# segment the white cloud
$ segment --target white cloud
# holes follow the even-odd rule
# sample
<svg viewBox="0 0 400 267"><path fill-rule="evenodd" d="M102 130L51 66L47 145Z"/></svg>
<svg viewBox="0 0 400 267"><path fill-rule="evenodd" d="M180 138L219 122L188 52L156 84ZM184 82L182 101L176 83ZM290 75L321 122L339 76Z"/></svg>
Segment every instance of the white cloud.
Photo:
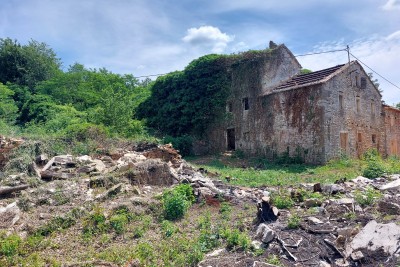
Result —
<svg viewBox="0 0 400 267"><path fill-rule="evenodd" d="M195 46L206 47L211 47L212 53L222 53L230 42L234 39L234 36L231 36L225 33L222 33L219 28L211 26L202 26L198 28L191 28L187 30L187 34L182 40L187 43L189 43Z"/></svg>
<svg viewBox="0 0 400 267"><path fill-rule="evenodd" d="M386 4L382 7L385 10L400 10L400 0L388 0Z"/></svg>
<svg viewBox="0 0 400 267"><path fill-rule="evenodd" d="M368 66L381 75L399 87L400 87L400 75L398 65L400 61L400 30L387 36L376 36L365 39L356 40L349 44L351 53ZM318 70L330 67L347 62L347 52L338 52L334 53L322 54L297 58L304 67L314 70ZM388 104L400 103L400 90L374 73L374 78L377 78L383 91L383 99ZM338 42L328 43L322 43L315 47L311 52L326 51L345 48L346 45L343 40ZM363 67L367 73L372 72L371 70L364 66ZM350 60L355 60L352 56Z"/></svg>

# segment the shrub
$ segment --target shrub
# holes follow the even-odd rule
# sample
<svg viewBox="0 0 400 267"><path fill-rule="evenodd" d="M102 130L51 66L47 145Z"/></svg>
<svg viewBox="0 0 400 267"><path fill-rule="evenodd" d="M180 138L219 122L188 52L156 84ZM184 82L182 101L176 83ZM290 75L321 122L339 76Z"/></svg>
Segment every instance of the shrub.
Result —
<svg viewBox="0 0 400 267"><path fill-rule="evenodd" d="M372 160L368 162L367 166L363 171L363 176L371 179L379 177L383 175L386 171L384 166L381 161L372 161Z"/></svg>
<svg viewBox="0 0 400 267"><path fill-rule="evenodd" d="M229 249L240 248L240 249L245 250L249 249L251 244L251 241L247 234L239 231L238 229L233 229L235 230L225 230L223 234L223 236L226 240L228 250Z"/></svg>
<svg viewBox="0 0 400 267"><path fill-rule="evenodd" d="M382 197L382 193L378 190L376 190L370 186L368 186L364 192L362 192L358 190L355 193L355 201L359 204L364 207L370 205L372 205L374 202Z"/></svg>
<svg viewBox="0 0 400 267"><path fill-rule="evenodd" d="M174 225L174 224L169 221L165 220L163 222L162 220L161 226L163 233L165 237L171 237L177 230L177 229Z"/></svg>
<svg viewBox="0 0 400 267"><path fill-rule="evenodd" d="M89 237L92 235L96 234L103 233L108 230L108 226L106 223L106 218L104 214L103 213L103 209L99 208L100 207L95 207L93 213L88 215L84 220L83 223L83 232L85 236Z"/></svg>
<svg viewBox="0 0 400 267"><path fill-rule="evenodd" d="M7 257L11 257L17 254L22 241L20 237L18 236L19 235L13 234L7 237L0 237L0 255L3 255Z"/></svg>
<svg viewBox="0 0 400 267"><path fill-rule="evenodd" d="M287 227L290 229L295 229L299 228L301 220L300 216L299 216L295 214L293 215L292 215L288 218L288 222Z"/></svg>
<svg viewBox="0 0 400 267"><path fill-rule="evenodd" d="M282 194L278 194L280 195L274 195L272 198L272 202L277 208L282 209L288 209L294 206L294 202L290 197L290 196Z"/></svg>
<svg viewBox="0 0 400 267"><path fill-rule="evenodd" d="M195 200L191 186L187 184L181 184L171 190L164 192L162 197L163 201L164 215L167 220L174 220L182 218L185 214L187 210L194 201Z"/></svg>

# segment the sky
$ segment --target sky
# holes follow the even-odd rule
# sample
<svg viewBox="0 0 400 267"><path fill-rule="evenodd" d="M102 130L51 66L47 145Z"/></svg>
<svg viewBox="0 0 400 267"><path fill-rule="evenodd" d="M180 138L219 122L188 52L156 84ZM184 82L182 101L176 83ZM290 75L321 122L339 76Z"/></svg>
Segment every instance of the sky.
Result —
<svg viewBox="0 0 400 267"><path fill-rule="evenodd" d="M115 73L132 74L137 77L148 75L161 74L183 69L189 62L203 55L213 53L230 54L253 49L266 49L270 40L279 44L283 43L296 55L342 49L349 45L351 53L372 69L396 85L400 88L400 0L211 0L150 0L0 0L0 38L12 38L23 44L27 44L31 39L48 44L56 53L63 63L64 69L77 62L88 68L105 68ZM346 51L309 56L297 57L302 66L315 71L348 62ZM388 104L400 103L400 90L375 74L383 91L383 100ZM365 67L367 73L372 71Z"/></svg>

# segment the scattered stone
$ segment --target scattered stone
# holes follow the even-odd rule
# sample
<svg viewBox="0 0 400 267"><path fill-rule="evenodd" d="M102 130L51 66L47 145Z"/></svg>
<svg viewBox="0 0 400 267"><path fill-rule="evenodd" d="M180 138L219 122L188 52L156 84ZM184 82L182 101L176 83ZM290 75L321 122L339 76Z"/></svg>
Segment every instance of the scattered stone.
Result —
<svg viewBox="0 0 400 267"><path fill-rule="evenodd" d="M207 254L206 257L216 257L220 255L225 252L226 252L226 249L222 248L223 249L218 249L214 251Z"/></svg>
<svg viewBox="0 0 400 267"><path fill-rule="evenodd" d="M308 219L307 217L308 221L316 225L324 224L322 223L324 222L315 217L308 217Z"/></svg>
<svg viewBox="0 0 400 267"><path fill-rule="evenodd" d="M349 262L344 259L336 259L335 262L335 266L340 267L346 267L350 266Z"/></svg>
<svg viewBox="0 0 400 267"><path fill-rule="evenodd" d="M382 224L378 223L374 220L372 220L355 236L351 242L347 244L346 249L346 255L350 256L353 251L361 250L365 251L374 252L381 250L389 255L393 255L398 249L399 245L398 243L400 238L400 226L395 224L396 223Z"/></svg>
<svg viewBox="0 0 400 267"><path fill-rule="evenodd" d="M5 207L0 207L0 229L7 229L13 226L20 218L21 211L17 205L17 202L13 202Z"/></svg>
<svg viewBox="0 0 400 267"><path fill-rule="evenodd" d="M276 235L275 231L273 230L264 223L261 223L258 227L256 233L255 238L260 239L263 243L267 244L271 242L275 239Z"/></svg>
<svg viewBox="0 0 400 267"><path fill-rule="evenodd" d="M320 183L316 183L315 185L314 183L313 190L315 192L322 192L321 184Z"/></svg>
<svg viewBox="0 0 400 267"><path fill-rule="evenodd" d="M314 199L306 199L302 204L303 207L309 208L314 207L318 207L322 205L322 201L318 199L312 198Z"/></svg>
<svg viewBox="0 0 400 267"><path fill-rule="evenodd" d="M352 253L351 254L350 256L353 261L359 261L363 259L364 257L363 253L361 251L357 251Z"/></svg>
<svg viewBox="0 0 400 267"><path fill-rule="evenodd" d="M351 181L354 183L368 184L372 182L372 180L368 178L366 178L362 176L359 176L355 178L350 180Z"/></svg>
<svg viewBox="0 0 400 267"><path fill-rule="evenodd" d="M318 267L331 267L331 264L330 264L325 261L322 261L322 259L319 263Z"/></svg>
<svg viewBox="0 0 400 267"><path fill-rule="evenodd" d="M333 195L339 193L344 193L345 191L345 189L341 186L337 184L329 184L327 185L323 185L322 188L322 192Z"/></svg>
<svg viewBox="0 0 400 267"><path fill-rule="evenodd" d="M251 246L256 250L261 249L261 248L263 244L263 243L257 240L253 240L251 243Z"/></svg>
<svg viewBox="0 0 400 267"><path fill-rule="evenodd" d="M102 193L95 197L97 198L95 199L102 200L115 196L121 191L122 187L122 185L124 184L120 183L116 185Z"/></svg>
<svg viewBox="0 0 400 267"><path fill-rule="evenodd" d="M380 187L380 188L381 191L390 190L388 191L393 190L399 190L400 186L400 179L396 179L398 180L395 180L391 182Z"/></svg>

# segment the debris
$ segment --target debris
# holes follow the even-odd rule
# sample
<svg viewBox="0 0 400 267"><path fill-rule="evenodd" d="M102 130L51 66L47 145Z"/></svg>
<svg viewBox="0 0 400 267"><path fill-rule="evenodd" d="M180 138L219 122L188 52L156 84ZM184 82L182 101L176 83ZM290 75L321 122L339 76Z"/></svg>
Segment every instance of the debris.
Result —
<svg viewBox="0 0 400 267"><path fill-rule="evenodd" d="M10 187L0 187L0 196L6 195L23 190L24 190L30 187L28 185L24 184L26 185L21 185Z"/></svg>
<svg viewBox="0 0 400 267"><path fill-rule="evenodd" d="M357 251L352 253L351 254L350 256L353 261L359 261L363 259L364 257L363 253L361 251Z"/></svg>
<svg viewBox="0 0 400 267"><path fill-rule="evenodd" d="M275 231L273 230L264 223L261 223L258 227L256 233L255 238L260 239L263 243L267 244L271 242L275 239L276 235Z"/></svg>
<svg viewBox="0 0 400 267"><path fill-rule="evenodd" d="M98 200L104 200L108 198L112 197L116 195L121 191L122 187L122 185L124 184L120 183L116 185L102 193L95 197Z"/></svg>
<svg viewBox="0 0 400 267"><path fill-rule="evenodd" d="M363 250L371 252L375 252L381 250L389 255L393 255L394 253L398 252L399 247L400 231L400 226L394 223L382 224L378 223L374 220L372 220L355 236L351 242L346 245L346 255L349 256L355 251L359 250Z"/></svg>
<svg viewBox="0 0 400 267"><path fill-rule="evenodd" d="M378 211L380 211L382 213L390 215L400 215L400 205L389 201L382 200L378 202Z"/></svg>
<svg viewBox="0 0 400 267"><path fill-rule="evenodd" d="M400 179L396 179L398 180L395 180L391 182L380 187L381 192L382 191L391 190L399 190L400 188Z"/></svg>
<svg viewBox="0 0 400 267"><path fill-rule="evenodd" d="M20 218L21 211L17 205L17 202L13 202L5 207L0 207L0 229L8 229L8 228L13 226Z"/></svg>

